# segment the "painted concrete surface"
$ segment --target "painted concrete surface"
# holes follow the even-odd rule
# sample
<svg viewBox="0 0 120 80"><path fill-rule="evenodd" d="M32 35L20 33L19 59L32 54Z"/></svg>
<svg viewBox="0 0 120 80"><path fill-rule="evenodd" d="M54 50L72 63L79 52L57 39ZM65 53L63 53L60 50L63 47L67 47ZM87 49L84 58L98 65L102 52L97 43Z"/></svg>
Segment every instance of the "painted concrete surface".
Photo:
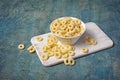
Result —
<svg viewBox="0 0 120 80"><path fill-rule="evenodd" d="M120 0L67 0L0 0L0 80L120 80L120 53L119 55L120 49L119 50L120 45L120 23L119 25L120 19ZM31 45L30 40L33 36L50 32L49 28L49 24L55 19L64 16L71 16L79 18L85 22L95 22L114 42L114 47L87 56L76 59L76 65L71 67L72 66L66 66L63 64L58 65L51 67L44 67L39 60L37 54L31 54L27 51L27 47ZM21 43L24 43L26 47L25 50L18 50L17 46Z"/></svg>

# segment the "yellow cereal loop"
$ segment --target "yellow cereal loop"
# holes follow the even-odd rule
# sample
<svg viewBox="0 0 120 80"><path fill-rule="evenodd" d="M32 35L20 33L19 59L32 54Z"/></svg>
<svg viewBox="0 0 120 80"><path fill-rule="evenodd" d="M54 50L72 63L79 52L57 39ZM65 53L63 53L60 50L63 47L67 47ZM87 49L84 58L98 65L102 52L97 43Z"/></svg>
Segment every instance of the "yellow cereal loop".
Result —
<svg viewBox="0 0 120 80"><path fill-rule="evenodd" d="M98 42L94 39L91 39L91 43L94 45L98 44L96 43Z"/></svg>
<svg viewBox="0 0 120 80"><path fill-rule="evenodd" d="M37 39L36 40L39 42L43 40L44 39L40 36L39 36L35 38Z"/></svg>
<svg viewBox="0 0 120 80"><path fill-rule="evenodd" d="M63 55L62 53L62 58L67 58L68 56L67 52L66 54L65 52Z"/></svg>
<svg viewBox="0 0 120 80"><path fill-rule="evenodd" d="M76 24L81 24L81 21L77 19L75 19L74 22Z"/></svg>
<svg viewBox="0 0 120 80"><path fill-rule="evenodd" d="M57 39L55 37L49 36L48 37L47 42L49 43L54 42L52 43L57 43Z"/></svg>
<svg viewBox="0 0 120 80"><path fill-rule="evenodd" d="M64 18L62 21L61 19L61 23L65 25L67 22Z"/></svg>
<svg viewBox="0 0 120 80"><path fill-rule="evenodd" d="M43 52L47 52L49 48L48 46L44 46L42 49Z"/></svg>
<svg viewBox="0 0 120 80"><path fill-rule="evenodd" d="M61 34L59 34L65 36L63 35L67 32L65 30L61 30Z"/></svg>
<svg viewBox="0 0 120 80"><path fill-rule="evenodd" d="M40 54L42 55L40 56L43 61L49 60L47 59L49 58L47 54L43 53L44 54Z"/></svg>
<svg viewBox="0 0 120 80"><path fill-rule="evenodd" d="M60 28L62 30L64 30L68 27L66 25L62 25Z"/></svg>
<svg viewBox="0 0 120 80"><path fill-rule="evenodd" d="M58 31L57 30L57 28L55 27L51 27L51 30L54 32Z"/></svg>
<svg viewBox="0 0 120 80"><path fill-rule="evenodd" d="M70 25L67 25L68 29L73 30L74 28L72 24L68 24Z"/></svg>
<svg viewBox="0 0 120 80"><path fill-rule="evenodd" d="M69 59L67 58L65 59L64 60L64 64L68 66L69 64Z"/></svg>
<svg viewBox="0 0 120 80"><path fill-rule="evenodd" d="M65 19L68 23L69 22L72 20L70 17L66 17Z"/></svg>
<svg viewBox="0 0 120 80"><path fill-rule="evenodd" d="M60 35L62 33L59 31L55 31L55 34Z"/></svg>
<svg viewBox="0 0 120 80"><path fill-rule="evenodd" d="M88 48L81 48L81 51L84 53L88 53Z"/></svg>
<svg viewBox="0 0 120 80"><path fill-rule="evenodd" d="M86 40L90 40L92 38L90 36L86 36L85 39Z"/></svg>
<svg viewBox="0 0 120 80"><path fill-rule="evenodd" d="M77 32L80 32L81 30L81 28L76 28L78 27L75 28Z"/></svg>
<svg viewBox="0 0 120 80"><path fill-rule="evenodd" d="M52 26L57 27L59 26L59 22L56 20L52 25Z"/></svg>
<svg viewBox="0 0 120 80"><path fill-rule="evenodd" d="M85 44L91 45L92 44L90 40L85 40Z"/></svg>
<svg viewBox="0 0 120 80"><path fill-rule="evenodd" d="M57 39L55 37L51 38L55 41L53 42L57 42Z"/></svg>
<svg viewBox="0 0 120 80"><path fill-rule="evenodd" d="M30 53L34 53L35 52L35 48L31 48L29 51Z"/></svg>
<svg viewBox="0 0 120 80"><path fill-rule="evenodd" d="M22 49L21 50L25 48L24 44L19 44L18 47L18 49Z"/></svg>
<svg viewBox="0 0 120 80"><path fill-rule="evenodd" d="M62 52L58 49L53 48L52 51L54 52L58 52L58 53Z"/></svg>
<svg viewBox="0 0 120 80"><path fill-rule="evenodd" d="M48 39L54 38L53 37L52 35L48 35L47 38Z"/></svg>
<svg viewBox="0 0 120 80"><path fill-rule="evenodd" d="M74 56L75 52L74 54L74 51L68 51L68 55L70 56Z"/></svg>
<svg viewBox="0 0 120 80"><path fill-rule="evenodd" d="M55 45L59 48L62 46L59 44Z"/></svg>
<svg viewBox="0 0 120 80"><path fill-rule="evenodd" d="M34 48L34 46L32 45L28 47L27 50L31 50L29 49Z"/></svg>
<svg viewBox="0 0 120 80"><path fill-rule="evenodd" d="M69 50L74 50L73 46L69 45L65 45L66 49Z"/></svg>
<svg viewBox="0 0 120 80"><path fill-rule="evenodd" d="M64 54L65 52L66 54L68 50L66 49L60 51Z"/></svg>
<svg viewBox="0 0 120 80"><path fill-rule="evenodd" d="M33 45L32 45L27 48L27 49L30 53L34 53L35 51L35 49Z"/></svg>
<svg viewBox="0 0 120 80"><path fill-rule="evenodd" d="M57 52L54 53L55 58L60 59L61 57L61 53Z"/></svg>
<svg viewBox="0 0 120 80"><path fill-rule="evenodd" d="M68 66L71 66L75 64L75 60L71 58L65 58L64 60L64 64Z"/></svg>
<svg viewBox="0 0 120 80"><path fill-rule="evenodd" d="M50 26L51 31L57 35L64 37L73 37L81 34L82 32L83 34L84 29L82 25L81 26L81 21L78 19L74 19L70 17L66 17L64 18L58 19L54 21L51 23L51 28Z"/></svg>
<svg viewBox="0 0 120 80"><path fill-rule="evenodd" d="M90 36L86 36L85 39L85 44L94 45L98 44L97 43L97 41L91 37Z"/></svg>
<svg viewBox="0 0 120 80"><path fill-rule="evenodd" d="M47 42L47 45L51 47L54 47L56 44L53 42L49 42L51 43Z"/></svg>
<svg viewBox="0 0 120 80"><path fill-rule="evenodd" d="M69 60L69 65L71 65L71 66L75 64L75 60L71 58Z"/></svg>
<svg viewBox="0 0 120 80"><path fill-rule="evenodd" d="M91 41L91 37L90 36L86 36L85 39L85 44L91 45L92 44Z"/></svg>
<svg viewBox="0 0 120 80"><path fill-rule="evenodd" d="M50 52L47 53L49 57L53 56L54 54L54 53L50 51Z"/></svg>

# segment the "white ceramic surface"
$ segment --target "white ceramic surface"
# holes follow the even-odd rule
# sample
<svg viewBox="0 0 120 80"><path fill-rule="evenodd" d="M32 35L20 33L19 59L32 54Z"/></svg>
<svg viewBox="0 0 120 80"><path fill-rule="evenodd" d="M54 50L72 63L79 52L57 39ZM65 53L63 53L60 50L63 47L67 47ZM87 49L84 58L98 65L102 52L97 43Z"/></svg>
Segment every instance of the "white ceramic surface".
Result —
<svg viewBox="0 0 120 80"><path fill-rule="evenodd" d="M74 54L73 58L76 58L86 55L99 51L109 48L113 46L113 41L99 28L95 23L91 22L85 24L86 28L86 31L84 35L78 40L76 44L74 44L75 50L75 56ZM42 61L40 57L41 53L41 50L44 45L46 45L46 40L48 35L52 33L45 33L47 34L39 35L38 36L42 36L44 40L42 42L38 42L36 39L37 36L32 37L31 40L31 42L35 47L37 54L40 59L40 60L44 66L50 66L61 63L62 61L63 63L63 59L57 59L53 57L50 58L46 61ZM93 38L97 40L98 44L97 42L97 45L86 45L84 42L84 37L86 36L89 35L93 37ZM84 47L85 47L89 49L89 52L88 53L84 53L80 51L80 47L81 48Z"/></svg>

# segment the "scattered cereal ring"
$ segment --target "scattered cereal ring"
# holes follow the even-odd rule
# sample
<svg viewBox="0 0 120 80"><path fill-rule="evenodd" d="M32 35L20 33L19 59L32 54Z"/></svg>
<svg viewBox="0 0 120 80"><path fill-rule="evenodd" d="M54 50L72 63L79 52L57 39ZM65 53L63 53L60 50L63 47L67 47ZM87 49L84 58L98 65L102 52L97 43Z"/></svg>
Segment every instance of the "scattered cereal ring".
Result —
<svg viewBox="0 0 120 80"><path fill-rule="evenodd" d="M24 44L19 44L18 47L18 49L22 49L21 50L25 48Z"/></svg>
<svg viewBox="0 0 120 80"><path fill-rule="evenodd" d="M32 45L26 49L31 53L34 53L35 51L35 49L33 45Z"/></svg>
<svg viewBox="0 0 120 80"><path fill-rule="evenodd" d="M85 44L92 45L96 45L97 43L97 41L91 37L90 36L86 36L85 39Z"/></svg>
<svg viewBox="0 0 120 80"><path fill-rule="evenodd" d="M90 40L92 38L90 36L86 36L85 39L86 40Z"/></svg>
<svg viewBox="0 0 120 80"><path fill-rule="evenodd" d="M56 59L60 59L62 57L62 58L65 58L65 59L68 58L69 56L73 56L75 53L74 53L74 47L70 45L62 45L62 44L57 43L57 39L54 37L50 35L48 36L48 38L47 38L47 45L42 47L43 52L46 54L43 54L43 57L42 57L42 54L41 56L42 58L41 58L42 60L47 60L46 58L54 56ZM70 61L68 61L69 62L69 65L73 65L74 64L74 62L72 62L71 58ZM50 43L51 45L49 45ZM47 57L46 56L47 55ZM43 59L42 58L43 58ZM45 59L44 59L45 58ZM67 62L66 63L67 63Z"/></svg>
<svg viewBox="0 0 120 80"><path fill-rule="evenodd" d="M92 44L90 40L85 40L85 44L90 45Z"/></svg>
<svg viewBox="0 0 120 80"><path fill-rule="evenodd" d="M71 66L75 64L75 60L71 58L67 58L65 59L64 60L64 64L68 66L68 65Z"/></svg>
<svg viewBox="0 0 120 80"><path fill-rule="evenodd" d="M35 38L37 39L36 40L39 42L43 40L44 39L40 36L39 36Z"/></svg>
<svg viewBox="0 0 120 80"><path fill-rule="evenodd" d="M41 53L41 59L44 61L49 59L47 58L49 58L47 54L43 53L42 55Z"/></svg>
<svg viewBox="0 0 120 80"><path fill-rule="evenodd" d="M81 51L84 53L88 53L88 48L81 48Z"/></svg>
<svg viewBox="0 0 120 80"><path fill-rule="evenodd" d="M69 65L69 59L67 57L65 60L64 58L64 63L65 65Z"/></svg>
<svg viewBox="0 0 120 80"><path fill-rule="evenodd" d="M34 48L34 46L32 45L28 47L27 50L31 50L29 49Z"/></svg>
<svg viewBox="0 0 120 80"><path fill-rule="evenodd" d="M68 51L68 55L70 56L74 56L75 52L74 54L74 51Z"/></svg>
<svg viewBox="0 0 120 80"><path fill-rule="evenodd" d="M91 39L91 43L94 45L98 44L96 43L98 42L94 39Z"/></svg>
<svg viewBox="0 0 120 80"><path fill-rule="evenodd" d="M34 53L35 52L35 48L31 48L29 51L30 53Z"/></svg>
<svg viewBox="0 0 120 80"><path fill-rule="evenodd" d="M75 64L75 60L71 58L69 60L69 65L71 65L71 66Z"/></svg>

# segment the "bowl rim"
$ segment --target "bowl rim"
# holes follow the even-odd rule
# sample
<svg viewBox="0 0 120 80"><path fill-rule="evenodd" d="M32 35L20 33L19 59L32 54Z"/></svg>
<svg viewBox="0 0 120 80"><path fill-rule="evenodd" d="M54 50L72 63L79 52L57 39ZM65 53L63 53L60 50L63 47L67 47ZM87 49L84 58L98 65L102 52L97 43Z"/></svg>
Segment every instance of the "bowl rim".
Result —
<svg viewBox="0 0 120 80"><path fill-rule="evenodd" d="M56 36L62 38L66 39L70 39L82 36L85 32L86 30L85 23L80 19L74 17L70 17L70 18L75 19L77 19L81 21L82 23L82 27L84 28L84 32L83 33L73 37L63 37L53 33L51 30L52 29L50 29L51 33ZM59 18L58 18L54 20L50 23L50 27L51 28L52 24L55 20L65 18L67 17L61 17Z"/></svg>

